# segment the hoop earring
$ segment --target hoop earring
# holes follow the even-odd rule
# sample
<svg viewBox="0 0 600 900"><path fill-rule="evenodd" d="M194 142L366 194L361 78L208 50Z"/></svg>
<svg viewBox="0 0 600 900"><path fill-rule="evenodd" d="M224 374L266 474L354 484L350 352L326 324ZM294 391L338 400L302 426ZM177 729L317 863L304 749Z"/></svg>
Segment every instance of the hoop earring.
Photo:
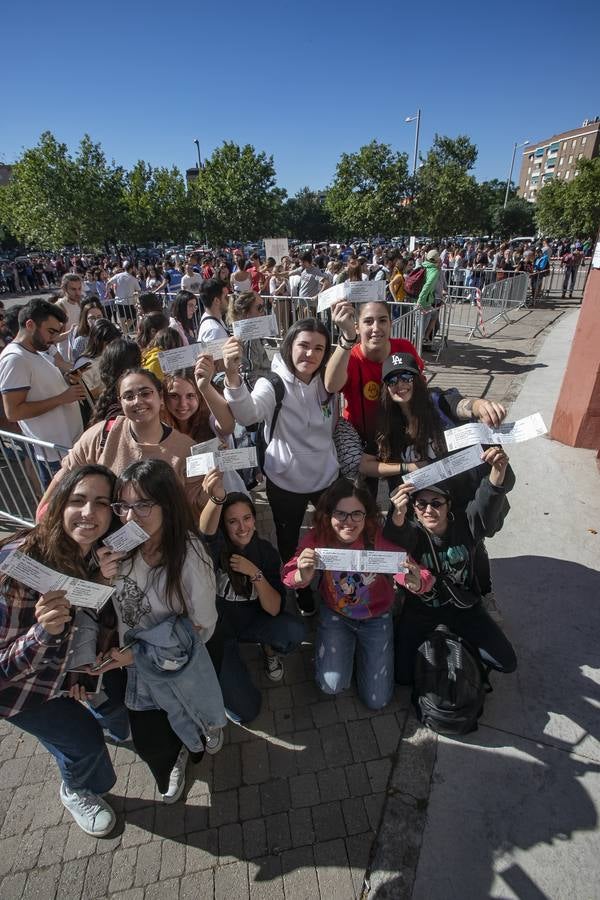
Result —
<svg viewBox="0 0 600 900"><path fill-rule="evenodd" d="M453 512L450 510L447 517L450 522L454 522L455 521L455 517Z"/></svg>

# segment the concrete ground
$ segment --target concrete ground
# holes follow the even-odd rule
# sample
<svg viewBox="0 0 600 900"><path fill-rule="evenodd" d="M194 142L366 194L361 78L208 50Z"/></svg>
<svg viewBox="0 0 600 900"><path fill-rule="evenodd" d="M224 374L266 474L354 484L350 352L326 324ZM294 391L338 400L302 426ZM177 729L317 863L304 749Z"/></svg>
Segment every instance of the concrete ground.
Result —
<svg viewBox="0 0 600 900"><path fill-rule="evenodd" d="M169 808L158 802L149 774L129 745L111 748L119 779L110 797L120 815L118 832L108 840L92 840L80 831L57 800L59 781L54 763L38 742L0 722L0 898L128 898L341 898L362 896L438 898L521 897L597 897L591 848L595 836L599 753L593 714L598 706L596 679L600 666L593 628L598 622L598 537L587 529L600 532L597 475L591 455L540 439L517 447L512 455L520 486L505 530L490 542L495 582L509 634L517 646L521 667L516 675L497 679L478 732L459 742L441 740L417 727L410 713L408 691L399 688L391 705L377 714L364 709L352 691L336 699L320 694L313 683L311 643L286 661L285 681L275 687L262 673L257 650L248 647L248 666L263 691L263 710L251 730L228 725L224 750L189 769L187 797ZM430 367L434 379L500 399L515 396L525 374L527 378L514 410L515 416L541 410L548 422L575 315L569 305L522 312L485 342L453 343L439 365ZM266 508L259 504L259 521L264 533L270 529ZM542 334L552 322L557 324L539 353ZM477 389L485 375L487 391Z"/></svg>

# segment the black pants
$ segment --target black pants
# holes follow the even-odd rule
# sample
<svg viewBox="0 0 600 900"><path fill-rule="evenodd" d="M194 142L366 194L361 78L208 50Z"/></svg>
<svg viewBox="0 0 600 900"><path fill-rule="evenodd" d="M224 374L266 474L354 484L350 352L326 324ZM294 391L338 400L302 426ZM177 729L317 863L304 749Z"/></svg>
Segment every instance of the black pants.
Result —
<svg viewBox="0 0 600 900"><path fill-rule="evenodd" d="M504 673L510 673L516 669L517 663L515 652L511 644L498 626L489 616L480 603L468 609L460 609L450 604L439 608L431 608L417 598L407 595L402 613L395 623L395 681L400 684L412 684L415 661L418 648L428 635L440 624L446 625L450 631L463 638L478 650L484 664Z"/></svg>
<svg viewBox="0 0 600 900"><path fill-rule="evenodd" d="M169 785L170 774L172 770L182 746L182 741L173 730L168 720L167 713L159 708L142 711L129 710L132 739L136 751L140 757L149 767L156 781L157 786L160 793L165 793ZM203 751L198 753L190 753L193 762L199 762L204 755Z"/></svg>

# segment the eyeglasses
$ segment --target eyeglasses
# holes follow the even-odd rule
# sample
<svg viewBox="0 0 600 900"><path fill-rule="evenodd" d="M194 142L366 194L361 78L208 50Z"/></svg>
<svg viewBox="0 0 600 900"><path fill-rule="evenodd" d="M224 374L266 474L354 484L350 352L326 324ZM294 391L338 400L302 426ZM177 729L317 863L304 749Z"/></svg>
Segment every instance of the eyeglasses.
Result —
<svg viewBox="0 0 600 900"><path fill-rule="evenodd" d="M136 391L129 391L120 396L120 400L127 403L135 401L136 398L139 398L143 400L147 400L151 398L156 392L151 388L143 388Z"/></svg>
<svg viewBox="0 0 600 900"><path fill-rule="evenodd" d="M128 504L123 502L116 502L111 504L111 508L117 516L122 517L126 515L130 511L132 511L141 518L145 518L149 516L152 509L156 504L154 501L146 500L141 500L132 504Z"/></svg>
<svg viewBox="0 0 600 900"><path fill-rule="evenodd" d="M350 518L354 522L362 522L366 516L366 512L362 510L355 510L348 512L336 509L332 513L332 517L342 523L346 522Z"/></svg>
<svg viewBox="0 0 600 900"><path fill-rule="evenodd" d="M401 382L409 384L413 382L414 378L413 374L409 372L401 372L396 374L389 377L386 381L387 386L395 387L399 382Z"/></svg>
<svg viewBox="0 0 600 900"><path fill-rule="evenodd" d="M415 507L420 511L425 511L428 506L436 510L445 505L446 505L447 501L445 500L433 500L415 499L414 502Z"/></svg>

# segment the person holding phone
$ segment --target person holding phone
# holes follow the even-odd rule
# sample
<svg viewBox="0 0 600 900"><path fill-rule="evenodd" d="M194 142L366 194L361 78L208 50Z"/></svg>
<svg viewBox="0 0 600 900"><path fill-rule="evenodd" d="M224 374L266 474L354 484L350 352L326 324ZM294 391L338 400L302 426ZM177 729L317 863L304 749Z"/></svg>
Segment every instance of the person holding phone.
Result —
<svg viewBox="0 0 600 900"><path fill-rule="evenodd" d="M61 775L60 800L83 831L95 837L106 837L113 829L117 818L104 796L115 785L116 777L104 740L102 725L127 731L127 714L120 697L118 672L103 681L109 699L93 713L79 701L87 696L76 684L68 696L61 696L65 676L71 665L74 630L74 611L62 590L39 593L6 576L0 576L0 715L17 727L37 737L54 757ZM111 506L115 477L109 469L99 465L84 465L68 472L54 491L43 520L31 530L21 532L2 543L1 555L16 549L59 572L87 580L93 579L97 568L94 551L98 543L114 523Z"/></svg>

